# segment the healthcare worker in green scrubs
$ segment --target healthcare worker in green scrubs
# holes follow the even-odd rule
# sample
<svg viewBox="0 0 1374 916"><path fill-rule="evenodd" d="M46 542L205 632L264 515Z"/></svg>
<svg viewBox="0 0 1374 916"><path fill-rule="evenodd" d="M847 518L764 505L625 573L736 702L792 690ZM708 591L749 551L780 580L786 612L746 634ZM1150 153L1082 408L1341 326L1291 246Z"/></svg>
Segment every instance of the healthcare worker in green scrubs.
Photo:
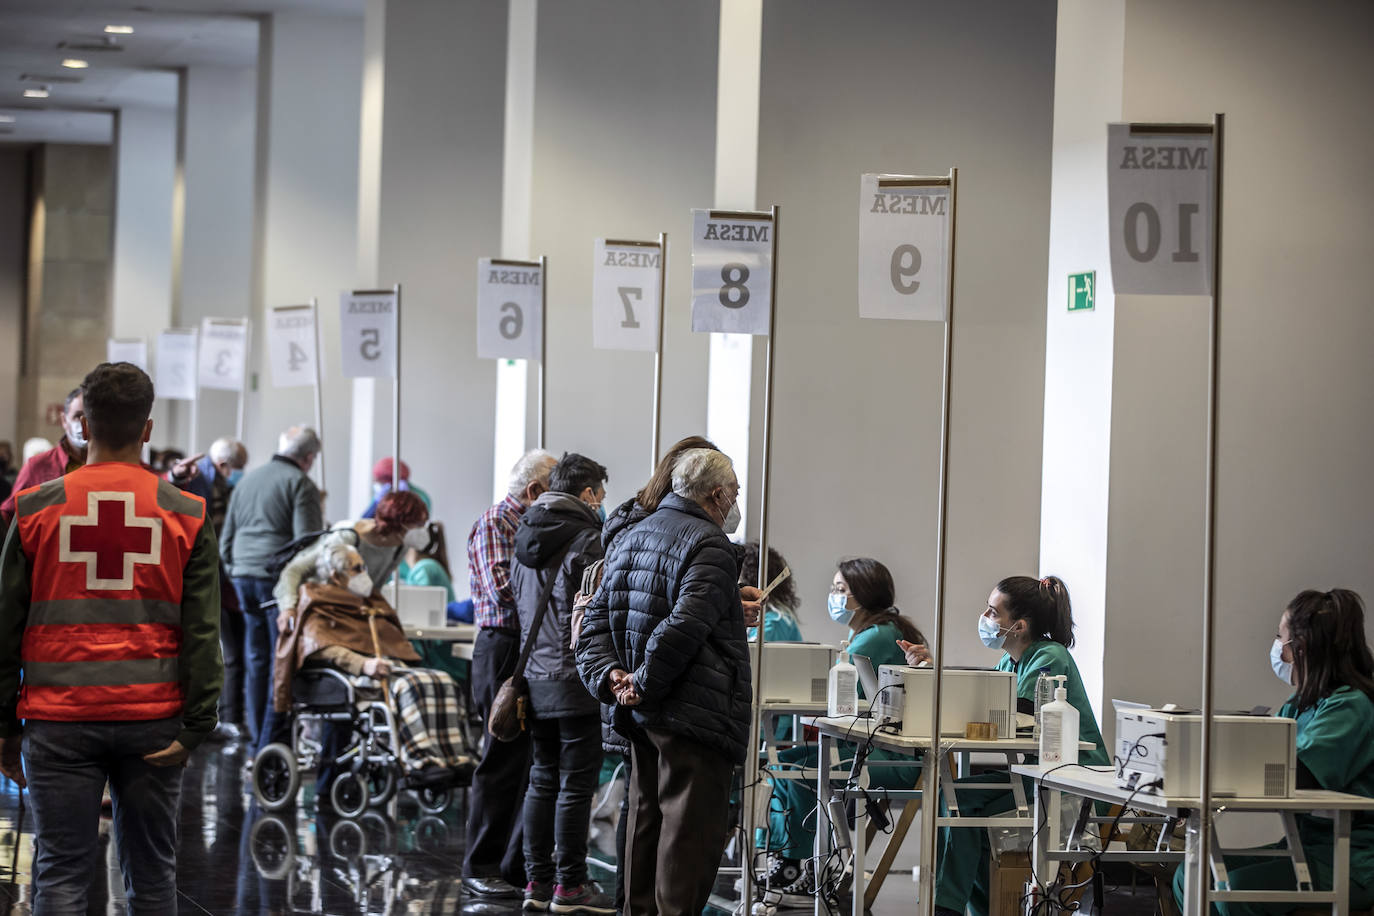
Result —
<svg viewBox="0 0 1374 916"><path fill-rule="evenodd" d="M1109 764L1109 757L1078 670L1069 650L1074 645L1074 627L1068 590L1061 579L1051 576L1040 579L1019 576L1003 579L989 596L987 607L977 620L980 639L986 647L1005 651L996 668L1017 674L1018 712L1033 713L1036 684L1041 671L1066 677L1067 701L1079 711L1079 738L1093 747L1080 752L1079 763L1090 766ZM936 914L963 914L967 906L976 916L989 914L988 883L990 848L986 829L942 828L936 879ZM1014 808L1013 794L1007 789L986 790L966 789L959 792L959 813L968 816L990 816ZM994 771L958 780L961 785L972 782L1008 782L1007 771ZM909 661L917 653L908 650Z"/></svg>
<svg viewBox="0 0 1374 916"><path fill-rule="evenodd" d="M1363 604L1358 594L1345 588L1323 592L1308 590L1297 595L1282 614L1269 661L1276 675L1295 690L1278 715L1296 719L1297 788L1318 788L1374 798L1374 660L1365 637ZM1349 903L1352 911L1374 906L1374 814L1355 813L1351 830ZM1238 855L1225 857L1232 890L1296 890L1295 875L1289 859ZM1317 890L1330 890L1333 882L1333 837L1331 820L1313 815L1297 815L1300 837ZM1213 903L1211 912L1228 916L1264 916L1294 912L1299 906L1279 903ZM1174 893L1181 907L1184 893L1184 875L1182 867L1175 874Z"/></svg>
<svg viewBox="0 0 1374 916"><path fill-rule="evenodd" d="M778 759L789 768L802 771L804 779L775 779L770 799L767 867L760 879L764 902L776 906L810 905L817 888L815 876L809 867L814 854L817 750L813 745L781 751ZM895 607L895 585L889 569L875 558L855 558L839 562L828 597L828 612L833 621L850 626L847 653L868 657L876 671L883 664L906 664L899 640L924 649L926 640L918 627ZM870 752L867 771L871 787L913 788L920 769L912 766L883 766L875 760L911 760L911 755L892 754L877 747ZM843 761L853 760L856 745L842 741L839 753Z"/></svg>

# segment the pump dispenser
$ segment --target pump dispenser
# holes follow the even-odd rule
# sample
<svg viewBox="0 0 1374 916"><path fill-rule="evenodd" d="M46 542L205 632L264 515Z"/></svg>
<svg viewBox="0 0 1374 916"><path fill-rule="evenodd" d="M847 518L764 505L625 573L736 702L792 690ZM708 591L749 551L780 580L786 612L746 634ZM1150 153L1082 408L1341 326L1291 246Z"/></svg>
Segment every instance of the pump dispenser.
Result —
<svg viewBox="0 0 1374 916"><path fill-rule="evenodd" d="M1039 740L1039 761L1042 766L1054 766L1078 763L1079 711L1067 701L1066 675L1061 675L1051 678L1058 683L1054 691L1054 700L1041 708L1041 726Z"/></svg>
<svg viewBox="0 0 1374 916"><path fill-rule="evenodd" d="M858 681L857 668L852 664L848 651L842 651L838 656L835 664L830 670L828 676L828 716L833 717L854 717L859 715L857 688Z"/></svg>

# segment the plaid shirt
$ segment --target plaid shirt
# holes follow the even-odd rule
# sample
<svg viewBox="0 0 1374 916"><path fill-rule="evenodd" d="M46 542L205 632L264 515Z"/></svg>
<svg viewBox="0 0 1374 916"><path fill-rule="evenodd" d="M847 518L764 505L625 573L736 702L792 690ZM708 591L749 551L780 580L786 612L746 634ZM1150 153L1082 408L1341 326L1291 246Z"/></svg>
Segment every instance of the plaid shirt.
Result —
<svg viewBox="0 0 1374 916"><path fill-rule="evenodd" d="M519 629L519 622L511 582L510 569L516 529L526 507L509 495L482 515L472 528L467 543L471 595L474 605L474 618L477 626Z"/></svg>

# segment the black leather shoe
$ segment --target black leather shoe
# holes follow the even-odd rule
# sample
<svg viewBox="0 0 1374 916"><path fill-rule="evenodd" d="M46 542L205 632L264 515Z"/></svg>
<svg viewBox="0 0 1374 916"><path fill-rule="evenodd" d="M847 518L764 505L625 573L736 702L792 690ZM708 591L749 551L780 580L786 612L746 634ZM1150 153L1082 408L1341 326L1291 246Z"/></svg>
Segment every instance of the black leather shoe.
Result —
<svg viewBox="0 0 1374 916"><path fill-rule="evenodd" d="M503 878L499 877L463 877L462 884L467 893L490 899L506 899L519 900L523 899L523 890L517 888Z"/></svg>

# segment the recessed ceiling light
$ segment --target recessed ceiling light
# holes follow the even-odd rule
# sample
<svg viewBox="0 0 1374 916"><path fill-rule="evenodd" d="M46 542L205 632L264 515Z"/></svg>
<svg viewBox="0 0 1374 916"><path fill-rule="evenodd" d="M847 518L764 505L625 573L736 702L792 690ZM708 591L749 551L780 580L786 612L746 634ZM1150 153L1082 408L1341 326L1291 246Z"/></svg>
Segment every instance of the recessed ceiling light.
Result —
<svg viewBox="0 0 1374 916"><path fill-rule="evenodd" d="M16 119L14 116L8 115L0 115L0 123L14 123Z"/></svg>
<svg viewBox="0 0 1374 916"><path fill-rule="evenodd" d="M89 63L85 60L79 59L70 58L62 60L62 66L71 69L84 69L89 67Z"/></svg>
<svg viewBox="0 0 1374 916"><path fill-rule="evenodd" d="M43 99L49 97L49 91L45 88L32 88L24 90L23 95L26 98L32 98Z"/></svg>
<svg viewBox="0 0 1374 916"><path fill-rule="evenodd" d="M104 29L105 32L111 34L133 34L134 31L133 27L125 25L106 25Z"/></svg>

